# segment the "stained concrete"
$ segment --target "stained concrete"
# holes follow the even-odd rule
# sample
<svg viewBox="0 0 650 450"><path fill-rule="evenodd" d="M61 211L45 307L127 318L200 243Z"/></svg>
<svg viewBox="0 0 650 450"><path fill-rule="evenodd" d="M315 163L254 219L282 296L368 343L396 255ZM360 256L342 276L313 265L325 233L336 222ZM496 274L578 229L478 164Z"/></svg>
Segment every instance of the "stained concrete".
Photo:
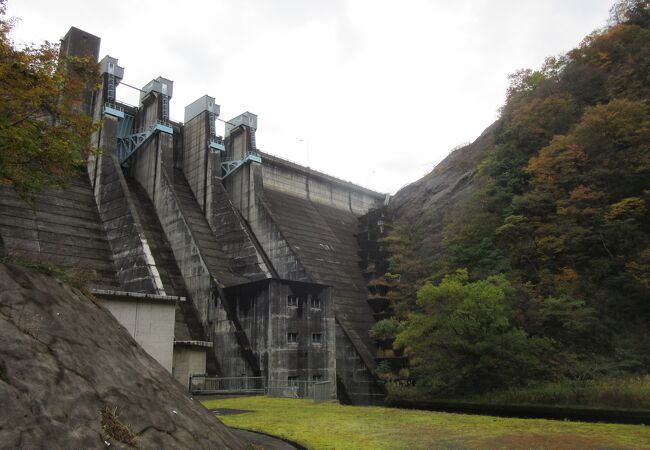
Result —
<svg viewBox="0 0 650 450"><path fill-rule="evenodd" d="M376 366L375 355L376 349L368 334L374 321L373 312L367 302L366 282L360 266L359 247L356 237L358 230L358 216L384 203L385 196L332 177L262 153L262 164L252 163L245 166L223 181L233 202L247 222L280 278L331 285L334 289L334 308L337 326L336 338L337 376L345 387L346 395L355 401L366 403L379 391L372 371ZM252 150L252 131L244 126L232 130L226 144L226 156L235 158Z"/></svg>
<svg viewBox="0 0 650 450"><path fill-rule="evenodd" d="M172 123L174 134L154 133L121 167L117 160L117 134L119 119L101 113L107 92L105 88L95 93L94 118L102 123L92 142L103 150L98 158L92 156L87 167L119 288L132 292L182 294L188 298L187 307L177 309L174 335L178 342L212 342L206 364L213 373L231 376L264 374L276 380L297 376L303 381L315 376L344 383L347 395L370 395L373 390L374 347L367 334L375 319L367 303L356 235L358 217L386 201L384 195L262 152L262 163L250 162L222 180L221 162L223 158L240 159L256 150L254 129L244 125L229 127L226 155L208 151L209 112L194 113L185 124ZM134 116L133 132L162 120L162 94L152 91L142 95L140 106L116 105ZM297 288L305 297L322 296L327 306L320 311L285 311L287 294ZM288 328L296 328L299 336L322 332L324 341L321 345L286 346Z"/></svg>
<svg viewBox="0 0 650 450"><path fill-rule="evenodd" d="M319 283L335 286L336 299L334 309L338 321L354 343L369 369L374 367L374 345L368 335L368 331L374 322L371 310L367 303L366 285L358 265L357 244L354 233L357 227L357 218L352 213L313 202L269 189L264 190L265 199L280 231L300 260L312 280Z"/></svg>
<svg viewBox="0 0 650 450"><path fill-rule="evenodd" d="M94 201L92 189L85 174L80 174L78 178L73 180L68 189L50 188L34 196L34 203L32 207L17 195L13 189L7 186L0 186L0 230L7 253L13 256L56 264L79 274L80 280L86 280L91 288L115 289L119 286L108 241Z"/></svg>
<svg viewBox="0 0 650 450"><path fill-rule="evenodd" d="M173 354L173 362L172 373L175 379L184 386L189 386L189 380L191 375L196 374L203 374L206 370L206 348L189 344L182 345L178 343L174 345Z"/></svg>
<svg viewBox="0 0 650 450"><path fill-rule="evenodd" d="M334 380L336 376L336 362L335 358L336 338L332 290L329 286L293 281L268 279L229 288L225 291L233 303L243 330L249 338L251 347L260 361L262 375L276 386L292 377L305 381L322 380ZM331 383L330 398L336 398L335 383ZM289 342L287 333L295 333L297 342ZM320 342L314 342L313 334L319 334ZM289 304L289 296L294 298L295 304Z"/></svg>
<svg viewBox="0 0 650 450"><path fill-rule="evenodd" d="M137 214L136 208L129 193L127 184L117 159L117 119L111 116L105 116L101 124L101 138L99 144L104 151L96 162L96 170L94 175L95 197L103 224L106 230L121 287L124 290L138 292L164 294L164 289L147 244L142 227Z"/></svg>

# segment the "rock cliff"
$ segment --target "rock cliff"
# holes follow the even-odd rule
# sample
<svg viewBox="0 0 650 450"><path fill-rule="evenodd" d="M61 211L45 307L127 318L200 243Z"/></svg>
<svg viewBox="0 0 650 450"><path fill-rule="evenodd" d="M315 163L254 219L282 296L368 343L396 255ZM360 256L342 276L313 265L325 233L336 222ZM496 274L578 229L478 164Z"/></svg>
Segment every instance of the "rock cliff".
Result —
<svg viewBox="0 0 650 450"><path fill-rule="evenodd" d="M442 244L442 231L448 217L454 213L454 207L465 201L472 190L474 176L481 160L487 151L494 145L495 133L499 126L498 120L484 130L482 134L472 143L451 153L428 174L398 191L391 200L390 206L395 222L399 224L404 224L419 234L422 243L420 247L421 257L430 262L432 255L438 254Z"/></svg>

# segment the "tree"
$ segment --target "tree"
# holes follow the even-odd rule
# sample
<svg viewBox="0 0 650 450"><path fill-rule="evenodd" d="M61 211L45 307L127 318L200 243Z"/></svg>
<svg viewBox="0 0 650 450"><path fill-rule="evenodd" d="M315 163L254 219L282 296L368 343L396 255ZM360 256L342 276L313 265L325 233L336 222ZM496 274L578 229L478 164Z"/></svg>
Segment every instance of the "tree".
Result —
<svg viewBox="0 0 650 450"><path fill-rule="evenodd" d="M620 0L614 4L610 10L610 24L617 24L628 23L643 26L648 26L650 23L650 2L647 0Z"/></svg>
<svg viewBox="0 0 650 450"><path fill-rule="evenodd" d="M6 18L6 0L0 0L0 184L13 186L19 194L29 200L32 194L48 186L65 186L78 172L78 168L83 165L90 150L90 135L95 130L91 118L81 111L81 93L89 86L93 87L99 78L95 60L65 57L59 54L57 45L47 42L37 46L33 45L18 48L9 36L14 21Z"/></svg>
<svg viewBox="0 0 650 450"><path fill-rule="evenodd" d="M542 354L551 350L551 342L542 338L532 337L513 323L514 309L511 304L514 291L504 276L491 276L475 282L469 282L468 270L462 269L451 275L446 276L438 286L427 282L418 292L417 301L423 312L411 314L403 331L397 336L396 344L405 347L409 353L421 386L437 395L453 395L487 391L493 389L521 385L530 379L539 379L545 370L541 362Z"/></svg>

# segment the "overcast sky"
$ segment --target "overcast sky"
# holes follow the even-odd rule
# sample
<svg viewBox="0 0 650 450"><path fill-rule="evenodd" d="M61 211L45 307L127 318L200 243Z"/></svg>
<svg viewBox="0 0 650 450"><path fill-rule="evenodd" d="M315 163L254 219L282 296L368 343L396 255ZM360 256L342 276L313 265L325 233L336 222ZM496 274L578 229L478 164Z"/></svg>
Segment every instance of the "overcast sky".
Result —
<svg viewBox="0 0 650 450"><path fill-rule="evenodd" d="M9 0L8 15L20 18L12 36L16 42L58 41L72 25L103 38L99 57L110 54L125 68L125 82L140 87L160 75L175 81L170 118L182 121L184 107L204 94L212 95L221 106L221 119L229 119L247 110L259 115L256 144L261 150L382 192L392 193L428 172L456 145L473 140L497 118L497 110L504 102L508 74L520 68L539 68L546 56L561 54L578 45L584 36L605 25L613 0L260 0L167 1ZM137 104L137 93L123 86L118 88L118 99Z"/></svg>

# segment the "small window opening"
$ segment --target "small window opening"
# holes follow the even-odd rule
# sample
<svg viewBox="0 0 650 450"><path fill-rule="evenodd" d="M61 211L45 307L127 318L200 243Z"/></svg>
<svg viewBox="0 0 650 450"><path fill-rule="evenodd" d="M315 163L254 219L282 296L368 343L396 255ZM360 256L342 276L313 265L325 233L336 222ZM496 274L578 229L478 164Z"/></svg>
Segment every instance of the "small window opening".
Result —
<svg viewBox="0 0 650 450"><path fill-rule="evenodd" d="M311 307L314 308L320 309L321 307L321 301L319 297L315 297L315 296L311 298Z"/></svg>
<svg viewBox="0 0 650 450"><path fill-rule="evenodd" d="M291 344L293 344L297 343L297 335L299 335L295 332L290 332L288 333L287 334L287 342Z"/></svg>
<svg viewBox="0 0 650 450"><path fill-rule="evenodd" d="M297 307L298 305L298 296L294 295L291 295L287 296L287 305L291 307Z"/></svg>
<svg viewBox="0 0 650 450"><path fill-rule="evenodd" d="M315 344L322 344L322 333L312 333L312 343Z"/></svg>
<svg viewBox="0 0 650 450"><path fill-rule="evenodd" d="M318 381L322 381L323 378L321 374L317 374L312 376L312 380L316 382Z"/></svg>
<svg viewBox="0 0 650 450"><path fill-rule="evenodd" d="M293 386L298 384L298 376L288 376L287 381L288 379L288 384L289 386Z"/></svg>

